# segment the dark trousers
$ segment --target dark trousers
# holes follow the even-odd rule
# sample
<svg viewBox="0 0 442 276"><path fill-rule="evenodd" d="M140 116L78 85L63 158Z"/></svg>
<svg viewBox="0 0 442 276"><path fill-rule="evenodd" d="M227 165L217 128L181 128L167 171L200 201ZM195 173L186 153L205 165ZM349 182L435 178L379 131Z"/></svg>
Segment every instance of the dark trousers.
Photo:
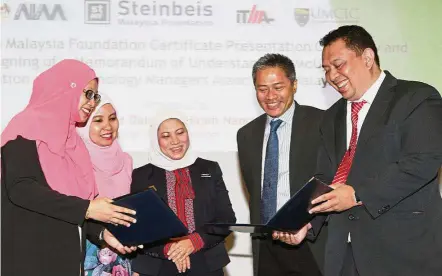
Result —
<svg viewBox="0 0 442 276"><path fill-rule="evenodd" d="M344 262L341 273L341 276L359 276L354 259L351 243L348 243L347 246L346 253L345 257Z"/></svg>
<svg viewBox="0 0 442 276"><path fill-rule="evenodd" d="M259 241L260 244L259 251L258 276L321 276L321 273L307 243L304 243L300 246L293 246L282 243L282 242L265 239Z"/></svg>
<svg viewBox="0 0 442 276"><path fill-rule="evenodd" d="M158 275L159 276L224 276L224 274L223 269L217 270L216 271L200 273L201 272L195 272L191 270L187 270L186 272L182 273L178 273L176 269L175 270L165 268L167 269L161 269L161 270ZM142 276L149 276L151 275L141 274L139 275Z"/></svg>
<svg viewBox="0 0 442 276"><path fill-rule="evenodd" d="M223 268L219 270L210 272L205 272L201 274L199 273L194 273L193 271L189 270L183 273L180 273L180 274L175 271L173 272L168 272L163 270L161 271L160 272L159 276L224 276Z"/></svg>
<svg viewBox="0 0 442 276"><path fill-rule="evenodd" d="M145 275L148 276L225 276L222 268L214 271L210 271L206 264L206 261L203 254L199 252L191 255L191 269L183 273L178 273L176 266L172 261L163 261L160 269L158 275Z"/></svg>

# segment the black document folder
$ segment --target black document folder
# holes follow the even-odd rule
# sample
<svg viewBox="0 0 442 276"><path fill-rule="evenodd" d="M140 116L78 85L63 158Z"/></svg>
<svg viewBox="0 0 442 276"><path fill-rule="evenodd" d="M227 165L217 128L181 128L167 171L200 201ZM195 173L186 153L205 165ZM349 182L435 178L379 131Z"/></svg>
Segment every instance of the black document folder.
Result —
<svg viewBox="0 0 442 276"><path fill-rule="evenodd" d="M274 231L295 232L311 221L316 215L308 213L309 210L314 207L311 203L312 200L320 196L333 190L328 185L313 177L285 203L269 221L265 224L239 224L217 223L210 223L206 224L207 232L218 232L217 228L227 228L232 231L248 233L262 234L271 233Z"/></svg>
<svg viewBox="0 0 442 276"><path fill-rule="evenodd" d="M188 230L166 203L162 200L154 190L150 189L145 191L133 194L126 195L122 197L114 199L113 204L131 209L136 211L135 217L137 222L128 227L121 225L116 226L110 223L105 227L124 245L131 246L145 244L174 237L182 236L187 234Z"/></svg>

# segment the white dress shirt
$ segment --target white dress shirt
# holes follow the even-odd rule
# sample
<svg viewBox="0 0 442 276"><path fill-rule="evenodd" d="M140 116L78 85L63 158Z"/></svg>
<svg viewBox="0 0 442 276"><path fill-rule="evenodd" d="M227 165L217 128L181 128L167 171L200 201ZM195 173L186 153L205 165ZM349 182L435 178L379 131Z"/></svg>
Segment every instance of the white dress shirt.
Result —
<svg viewBox="0 0 442 276"><path fill-rule="evenodd" d="M365 100L367 103L363 105L361 109L358 114L358 125L357 123L358 134L357 138L358 138L364 121L372 104L385 77L385 73L382 71L379 77L360 99L353 102L361 102ZM352 102L347 100L347 107L346 126L347 146L347 150L350 143L352 132L351 110L351 106Z"/></svg>
<svg viewBox="0 0 442 276"><path fill-rule="evenodd" d="M357 137L358 139L364 121L373 102L386 75L382 70L378 78L359 100L353 102L361 102L365 100L366 102L361 109L358 114L358 118L357 129L358 130ZM351 101L347 101L346 129L346 138L347 150L350 143L352 132L351 109ZM351 242L350 232L348 238L348 242Z"/></svg>
<svg viewBox="0 0 442 276"><path fill-rule="evenodd" d="M264 175L264 168L266 151L267 143L269 138L270 130L270 124L271 120L276 119L282 120L281 124L277 130L279 154L278 171L277 194L277 211L290 199L290 173L289 169L290 149L291 138L293 117L295 110L295 103L293 102L290 108L283 114L279 118L274 118L268 115L267 118L264 136L262 156L261 185L261 193L262 191Z"/></svg>

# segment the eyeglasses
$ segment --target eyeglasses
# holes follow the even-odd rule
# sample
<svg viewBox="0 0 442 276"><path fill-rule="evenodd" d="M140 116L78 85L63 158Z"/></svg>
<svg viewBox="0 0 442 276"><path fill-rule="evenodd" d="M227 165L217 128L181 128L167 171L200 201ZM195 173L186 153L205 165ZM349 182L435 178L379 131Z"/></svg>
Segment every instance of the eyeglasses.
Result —
<svg viewBox="0 0 442 276"><path fill-rule="evenodd" d="M101 99L101 96L97 93L99 92L95 92L92 90L85 90L82 92L84 92L87 99L90 100L94 99L95 103L99 103Z"/></svg>

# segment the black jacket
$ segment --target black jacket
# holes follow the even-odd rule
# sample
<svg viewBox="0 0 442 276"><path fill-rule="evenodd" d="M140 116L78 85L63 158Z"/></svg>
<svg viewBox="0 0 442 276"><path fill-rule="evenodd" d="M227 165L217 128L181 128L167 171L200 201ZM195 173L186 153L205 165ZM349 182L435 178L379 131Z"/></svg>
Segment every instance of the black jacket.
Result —
<svg viewBox="0 0 442 276"><path fill-rule="evenodd" d="M355 155L347 183L353 186L363 205L331 216L328 222L328 237L325 260L325 276L338 276L344 260L348 234L351 233L351 241L356 268L361 276L388 276L392 275L411 276L434 276L441 275L442 267L442 203L437 178L438 170L442 163L442 101L439 93L431 86L422 83L395 79L390 73L386 72L386 76L371 106L361 129ZM321 145L318 162L318 176L330 183L346 150L346 101L341 99L326 111L321 128Z"/></svg>
<svg viewBox="0 0 442 276"><path fill-rule="evenodd" d="M103 227L93 223L85 223L84 217L90 201L71 196L63 195L51 189L47 183L40 165L35 141L28 140L19 136L16 140L10 141L1 148L1 165L2 169L1 182L1 275L14 276L40 275L57 276L61 275L72 276L78 276L83 266L85 242L85 234L88 233L87 238L98 243L98 236ZM78 226L82 226L83 239L80 239Z"/></svg>
<svg viewBox="0 0 442 276"><path fill-rule="evenodd" d="M289 164L290 178L290 195L293 196L315 173L318 149L320 140L319 131L319 126L323 115L323 111L313 107L300 105L295 102L295 110L292 121L292 128L290 146ZM242 176L249 195L250 217L251 224L260 224L261 192L262 158L263 144L267 115L263 114L240 129L237 134L238 155ZM325 234L320 237L314 243L304 244L300 246L309 246L320 269L322 270L325 241ZM259 261L259 247L256 241L252 242L254 265L255 269Z"/></svg>

